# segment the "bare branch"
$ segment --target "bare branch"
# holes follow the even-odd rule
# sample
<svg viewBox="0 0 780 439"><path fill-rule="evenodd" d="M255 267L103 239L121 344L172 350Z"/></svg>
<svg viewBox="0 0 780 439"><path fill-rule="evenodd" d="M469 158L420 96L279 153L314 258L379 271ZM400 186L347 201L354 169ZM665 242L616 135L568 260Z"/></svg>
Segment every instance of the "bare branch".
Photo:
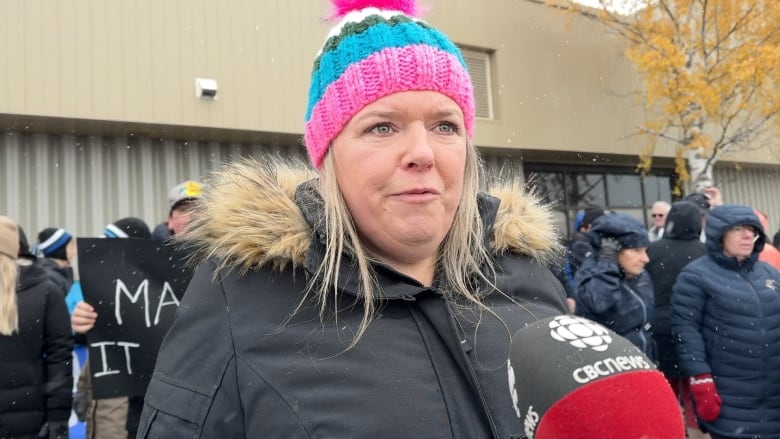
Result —
<svg viewBox="0 0 780 439"><path fill-rule="evenodd" d="M651 135L677 143L684 143L684 139L678 138L670 135L664 132L659 131L650 129L646 127L638 126L637 128L640 132Z"/></svg>

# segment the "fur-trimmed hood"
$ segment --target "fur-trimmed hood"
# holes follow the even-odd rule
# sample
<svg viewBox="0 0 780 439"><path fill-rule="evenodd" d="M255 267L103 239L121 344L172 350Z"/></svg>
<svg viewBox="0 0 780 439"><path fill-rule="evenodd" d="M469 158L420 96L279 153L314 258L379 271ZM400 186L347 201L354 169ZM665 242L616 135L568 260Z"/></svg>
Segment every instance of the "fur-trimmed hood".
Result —
<svg viewBox="0 0 780 439"><path fill-rule="evenodd" d="M306 256L314 231L296 200L296 190L300 184L317 177L316 172L304 164L271 159L263 163L250 159L227 165L214 173L205 181L203 197L199 200L188 231L177 238L193 251L193 258L196 263L213 258L220 260L220 268L245 272L253 268L269 264L280 269L289 264L301 267ZM537 197L526 190L519 181L504 185L491 188L488 193L500 201L492 226L491 249L494 253L513 252L526 255L543 264L553 264L562 254L549 207L541 205Z"/></svg>

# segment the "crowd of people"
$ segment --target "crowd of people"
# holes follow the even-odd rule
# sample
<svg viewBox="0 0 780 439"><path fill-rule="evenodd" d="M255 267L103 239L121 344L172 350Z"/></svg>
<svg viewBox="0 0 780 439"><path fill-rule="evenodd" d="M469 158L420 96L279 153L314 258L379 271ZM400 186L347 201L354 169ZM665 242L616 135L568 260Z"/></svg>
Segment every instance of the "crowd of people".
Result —
<svg viewBox="0 0 780 439"><path fill-rule="evenodd" d="M135 437L144 398L130 397L92 398L89 361L81 366L74 396L73 375L74 347L85 346L87 342L86 334L90 331L99 317L92 306L83 300L80 279L91 276L89 272L74 273L77 250L77 239L65 229L54 227L44 228L37 236L37 243L31 246L22 227L10 218L2 216L0 222L0 360L0 438L67 438L72 409L86 424L85 437L92 439ZM108 224L101 234L105 238L168 239L182 231L191 218L193 204L201 195L201 184L195 181L188 181L175 186L170 190L168 220L158 224L154 237L145 221L135 217L125 217Z"/></svg>
<svg viewBox="0 0 780 439"><path fill-rule="evenodd" d="M305 119L305 140L310 167L271 159L228 164L202 185L188 181L172 189L167 221L151 230L143 221L128 216L106 225L104 238L160 239L185 247L196 270L156 357L156 367L143 396L94 397L89 362L78 379L76 404L72 397L71 350L103 317L81 295L79 282L91 273L72 273L77 241L64 228L45 228L31 250L17 223L0 216L0 437L67 437L67 415L73 405L87 421L89 438L250 437L496 437L524 437L524 420L517 417L507 385L507 360L512 334L536 321L571 312L603 324L632 343L664 372L697 424L714 438L777 438L780 434L780 272L759 259L768 245L764 227L752 208L721 204L718 193L694 194L680 202L653 204L651 230L633 216L587 205L577 217L574 237L565 249L557 241L550 210L516 181L486 182L474 137L475 107L472 84L459 48L444 34L418 17L417 4L407 0L333 0L335 25L316 57Z"/></svg>
<svg viewBox="0 0 780 439"><path fill-rule="evenodd" d="M765 231L768 223L765 214L748 206L723 204L718 188L710 188L705 192L691 194L672 204L657 201L651 208L652 227L645 231L641 222L630 215L612 212L599 206L589 206L581 211L583 219L575 222L576 234L569 240L567 257L574 295L575 313L601 323L628 339L655 361L680 399L692 437L706 431L713 438L780 438L780 375L776 372L780 362L780 298L777 290L780 274L776 257L777 249L769 242Z"/></svg>

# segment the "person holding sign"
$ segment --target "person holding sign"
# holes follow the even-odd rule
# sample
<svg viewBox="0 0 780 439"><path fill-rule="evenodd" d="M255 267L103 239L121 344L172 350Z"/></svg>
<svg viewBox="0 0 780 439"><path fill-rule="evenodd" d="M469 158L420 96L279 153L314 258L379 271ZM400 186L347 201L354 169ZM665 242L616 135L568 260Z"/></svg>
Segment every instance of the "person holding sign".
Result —
<svg viewBox="0 0 780 439"><path fill-rule="evenodd" d="M27 259L17 260L20 245L18 225L7 216L0 216L0 438L33 438L68 439L68 419L71 411L73 383L71 357L73 338L68 326L68 312L62 296L41 267Z"/></svg>
<svg viewBox="0 0 780 439"><path fill-rule="evenodd" d="M99 398L93 398L90 361L87 361L82 369L78 382L78 392L83 395L87 402L87 413L86 417L87 431L87 437L91 438L112 437L128 437L127 424L129 405L127 396ZM126 217L107 225L103 233L104 238L150 238L151 234L147 225L143 220L133 217ZM98 317L93 306L83 300L80 296L71 316L71 326L75 333L85 334L93 329ZM90 272L86 272L82 274L90 277Z"/></svg>
<svg viewBox="0 0 780 439"><path fill-rule="evenodd" d="M159 351L138 431L138 438L201 437L259 438L360 437L522 437L523 426L514 411L507 385L509 336L533 321L567 312L562 286L547 267L561 253L550 213L516 183L493 188L491 194L479 192L482 169L473 139L475 106L471 81L459 49L440 32L415 16L417 7L409 0L333 1L338 22L315 62L306 127L306 146L317 173L272 159L232 164L206 182L188 230L180 238L200 262Z"/></svg>

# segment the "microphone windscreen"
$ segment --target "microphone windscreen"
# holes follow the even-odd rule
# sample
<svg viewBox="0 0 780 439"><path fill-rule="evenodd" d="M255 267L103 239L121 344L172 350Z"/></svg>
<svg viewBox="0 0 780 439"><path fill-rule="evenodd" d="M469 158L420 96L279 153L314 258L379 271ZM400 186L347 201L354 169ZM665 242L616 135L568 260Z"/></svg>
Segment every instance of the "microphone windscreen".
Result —
<svg viewBox="0 0 780 439"><path fill-rule="evenodd" d="M595 322L576 316L557 316L538 321L520 330L513 336L508 363L510 390L517 414L529 439L556 439L560 438L601 439L615 438L626 439L681 439L686 436L680 406L665 377L645 355L629 341Z"/></svg>

